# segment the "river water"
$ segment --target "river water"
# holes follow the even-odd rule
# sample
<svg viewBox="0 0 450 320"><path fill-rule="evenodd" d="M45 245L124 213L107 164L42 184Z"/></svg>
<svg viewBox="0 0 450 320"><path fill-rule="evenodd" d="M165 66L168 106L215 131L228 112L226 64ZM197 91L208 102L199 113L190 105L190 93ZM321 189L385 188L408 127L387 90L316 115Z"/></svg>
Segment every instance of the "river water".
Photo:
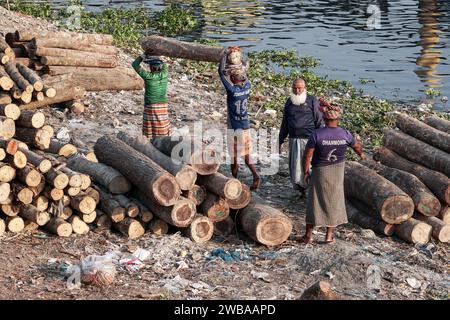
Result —
<svg viewBox="0 0 450 320"><path fill-rule="evenodd" d="M381 98L400 100L424 100L427 91L431 88L445 96L450 96L450 0L338 0L254 1L238 0L222 1L218 0L204 1L183 1L194 5L196 13L202 21L202 27L190 36L216 39L223 45L239 45L251 50L290 48L296 49L302 56L313 56L320 59L322 64L315 71L331 78L350 81L353 85ZM156 10L162 10L171 1L93 0L82 1L87 10L98 11L108 7L130 7L141 5ZM450 102L442 103L437 99L436 109L450 109ZM69 2L64 0L50 1L58 7Z"/></svg>

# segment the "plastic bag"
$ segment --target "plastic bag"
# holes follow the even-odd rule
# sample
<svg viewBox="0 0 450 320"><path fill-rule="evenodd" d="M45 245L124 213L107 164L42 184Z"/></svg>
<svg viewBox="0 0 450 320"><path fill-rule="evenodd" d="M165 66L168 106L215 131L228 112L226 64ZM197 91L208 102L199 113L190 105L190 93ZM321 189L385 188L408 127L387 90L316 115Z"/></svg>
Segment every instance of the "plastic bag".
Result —
<svg viewBox="0 0 450 320"><path fill-rule="evenodd" d="M91 255L82 260L80 264L81 272L81 282L88 284L92 284L100 287L103 286L107 286L112 284L114 280L116 272L116 269L111 255L107 255L101 256Z"/></svg>

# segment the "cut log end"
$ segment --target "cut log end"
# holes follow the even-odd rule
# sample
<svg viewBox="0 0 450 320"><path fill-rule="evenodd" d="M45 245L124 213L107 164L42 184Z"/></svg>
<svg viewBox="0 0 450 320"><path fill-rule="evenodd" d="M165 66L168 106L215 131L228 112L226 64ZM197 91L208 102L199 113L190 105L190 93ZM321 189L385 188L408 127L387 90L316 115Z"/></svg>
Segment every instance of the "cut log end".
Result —
<svg viewBox="0 0 450 320"><path fill-rule="evenodd" d="M152 186L155 199L158 203L164 206L170 206L175 204L177 200L181 193L181 190L176 181L170 174L163 174L156 179Z"/></svg>
<svg viewBox="0 0 450 320"><path fill-rule="evenodd" d="M238 210L244 208L251 202L252 196L250 188L246 185L242 183L242 191L239 197L233 200L229 199L226 200L231 210L232 209Z"/></svg>
<svg viewBox="0 0 450 320"><path fill-rule="evenodd" d="M390 224L399 224L407 220L412 217L414 210L414 204L412 200L409 196L398 195L396 196L392 196L385 201L380 211L380 215L384 221Z"/></svg>
<svg viewBox="0 0 450 320"><path fill-rule="evenodd" d="M229 179L225 186L224 191L227 200L228 199L233 200L238 198L241 195L242 191L242 185L240 181L236 179Z"/></svg>
<svg viewBox="0 0 450 320"><path fill-rule="evenodd" d="M197 215L192 222L187 231L188 236L196 243L204 243L208 241L212 238L214 231L214 225L212 221L208 218L204 216Z"/></svg>
<svg viewBox="0 0 450 320"><path fill-rule="evenodd" d="M175 178L181 190L191 190L195 184L195 182L197 178L197 174L194 169L193 169L189 167L185 167L176 174Z"/></svg>
<svg viewBox="0 0 450 320"><path fill-rule="evenodd" d="M172 211L172 218L178 227L187 227L192 221L194 217L196 212L196 208L193 202L189 200L185 199L186 200L181 200L177 202L174 206L174 208Z"/></svg>

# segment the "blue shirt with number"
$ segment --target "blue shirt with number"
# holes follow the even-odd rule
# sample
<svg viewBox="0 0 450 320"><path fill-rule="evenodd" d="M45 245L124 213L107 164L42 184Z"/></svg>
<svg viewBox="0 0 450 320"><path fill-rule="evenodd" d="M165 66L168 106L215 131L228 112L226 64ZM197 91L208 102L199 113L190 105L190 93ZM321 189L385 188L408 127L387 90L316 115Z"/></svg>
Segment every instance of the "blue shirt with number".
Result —
<svg viewBox="0 0 450 320"><path fill-rule="evenodd" d="M224 58L222 60L219 67L219 74L222 82L227 92L227 101L228 117L231 128L235 130L240 129L247 129L250 127L248 113L248 102L250 91L251 85L248 79L242 86L238 85L235 85L228 80L225 75L223 67L224 63Z"/></svg>

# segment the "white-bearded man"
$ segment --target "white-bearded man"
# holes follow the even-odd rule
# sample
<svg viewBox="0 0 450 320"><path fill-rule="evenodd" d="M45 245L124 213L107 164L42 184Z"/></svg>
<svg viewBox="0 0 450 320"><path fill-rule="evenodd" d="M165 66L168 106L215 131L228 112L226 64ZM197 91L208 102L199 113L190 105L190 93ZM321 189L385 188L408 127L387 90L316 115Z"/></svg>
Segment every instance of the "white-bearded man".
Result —
<svg viewBox="0 0 450 320"><path fill-rule="evenodd" d="M305 80L301 79L297 79L293 81L292 89L292 93L285 103L283 118L279 135L279 149L281 154L281 147L285 140L289 135L289 166L290 178L294 189L299 191L301 197L304 197L306 188L307 187L304 183L304 175L301 163L306 144L312 132L316 129L323 127L324 123L322 118L322 114L319 109L319 102L317 98L307 93Z"/></svg>

